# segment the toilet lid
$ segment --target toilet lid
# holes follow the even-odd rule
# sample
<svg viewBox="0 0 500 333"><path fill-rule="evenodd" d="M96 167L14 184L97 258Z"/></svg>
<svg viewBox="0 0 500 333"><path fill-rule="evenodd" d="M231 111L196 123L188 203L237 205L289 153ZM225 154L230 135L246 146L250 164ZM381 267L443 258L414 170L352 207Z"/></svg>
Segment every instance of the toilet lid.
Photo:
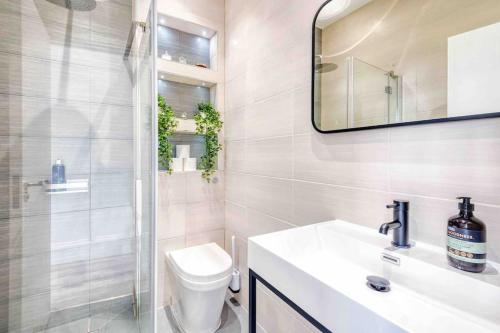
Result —
<svg viewBox="0 0 500 333"><path fill-rule="evenodd" d="M204 244L205 245L196 246L174 251L167 253L171 263L174 268L180 276L188 280L198 282L210 282L225 278L229 274L231 273L232 259L224 250L214 243Z"/></svg>

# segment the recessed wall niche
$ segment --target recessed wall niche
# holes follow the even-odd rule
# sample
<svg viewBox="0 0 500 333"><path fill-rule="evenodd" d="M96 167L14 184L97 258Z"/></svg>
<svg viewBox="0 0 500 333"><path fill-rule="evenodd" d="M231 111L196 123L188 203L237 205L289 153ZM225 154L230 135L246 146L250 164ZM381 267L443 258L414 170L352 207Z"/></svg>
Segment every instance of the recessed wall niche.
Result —
<svg viewBox="0 0 500 333"><path fill-rule="evenodd" d="M164 60L176 62L183 64L216 70L217 34L211 29L169 17L161 17L159 21L158 30L158 56Z"/></svg>
<svg viewBox="0 0 500 333"><path fill-rule="evenodd" d="M198 111L197 107L198 103L207 102L211 102L210 88L202 86L198 86L166 80L158 80L158 93L165 98L167 104L171 106L174 112L176 117L180 123L187 121L192 120ZM176 133L171 137L170 141L174 147L174 156L176 152L177 145L190 145L190 157L196 158L198 170L201 158L205 153L204 136L194 133L194 127L183 131L178 131L182 128L191 127L193 126L184 126L181 123Z"/></svg>

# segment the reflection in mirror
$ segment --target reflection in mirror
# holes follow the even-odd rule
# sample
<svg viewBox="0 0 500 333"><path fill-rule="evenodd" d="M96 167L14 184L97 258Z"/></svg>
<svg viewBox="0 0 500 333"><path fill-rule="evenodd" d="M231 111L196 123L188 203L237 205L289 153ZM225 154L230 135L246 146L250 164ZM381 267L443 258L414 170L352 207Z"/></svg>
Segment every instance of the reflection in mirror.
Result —
<svg viewBox="0 0 500 333"><path fill-rule="evenodd" d="M315 21L314 36L313 87L313 120L315 127L321 131L333 131L420 121L442 121L456 117L479 117L500 116L500 33L500 0L461 0L445 1L423 0L331 0L321 8Z"/></svg>

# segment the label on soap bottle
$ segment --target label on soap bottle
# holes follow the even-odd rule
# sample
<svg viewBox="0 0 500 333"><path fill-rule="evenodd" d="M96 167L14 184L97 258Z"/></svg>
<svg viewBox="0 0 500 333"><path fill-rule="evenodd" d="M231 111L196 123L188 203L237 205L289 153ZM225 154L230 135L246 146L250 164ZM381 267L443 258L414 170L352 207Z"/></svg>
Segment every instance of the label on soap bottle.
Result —
<svg viewBox="0 0 500 333"><path fill-rule="evenodd" d="M484 231L471 230L448 226L447 239L447 250L450 257L463 261L477 264L486 263L486 232Z"/></svg>

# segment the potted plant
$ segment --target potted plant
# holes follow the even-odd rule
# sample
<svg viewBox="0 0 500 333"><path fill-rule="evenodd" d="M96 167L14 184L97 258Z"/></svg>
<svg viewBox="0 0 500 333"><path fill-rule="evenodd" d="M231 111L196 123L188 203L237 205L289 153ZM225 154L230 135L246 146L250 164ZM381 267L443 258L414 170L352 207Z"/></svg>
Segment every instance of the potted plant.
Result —
<svg viewBox="0 0 500 333"><path fill-rule="evenodd" d="M200 165L202 169L202 176L207 182L211 182L212 177L217 169L217 160L218 152L222 149L222 145L219 142L218 135L222 128L223 123L220 119L220 113L214 108L212 104L208 102L209 103L198 103L198 112L194 117L196 124L196 133L200 135L204 135L205 143L205 154L201 158Z"/></svg>
<svg viewBox="0 0 500 333"><path fill-rule="evenodd" d="M167 104L165 98L162 96L158 96L158 159L160 168L165 169L170 175L172 172L172 167L171 167L173 155L173 145L169 142L169 137L173 135L178 124L178 122L175 117L175 115L171 106Z"/></svg>

